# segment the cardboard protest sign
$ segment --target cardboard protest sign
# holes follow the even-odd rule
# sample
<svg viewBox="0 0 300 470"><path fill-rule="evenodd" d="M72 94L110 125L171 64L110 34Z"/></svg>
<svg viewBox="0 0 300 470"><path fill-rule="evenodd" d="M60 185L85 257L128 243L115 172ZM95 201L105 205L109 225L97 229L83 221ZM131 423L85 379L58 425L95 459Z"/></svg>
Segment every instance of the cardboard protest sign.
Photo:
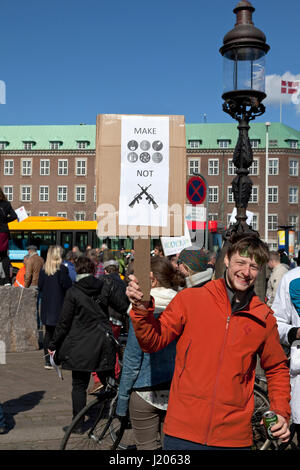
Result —
<svg viewBox="0 0 300 470"><path fill-rule="evenodd" d="M150 264L150 238L178 236L184 236L184 211L186 188L186 157L185 124L183 116L159 116L102 114L97 116L96 135L96 177L98 236L103 238L110 237L131 237L135 239L135 252L141 238L149 241L149 264L145 268L145 252L141 268L146 272ZM135 258L135 272L139 269L138 254ZM144 243L143 250L147 249Z"/></svg>

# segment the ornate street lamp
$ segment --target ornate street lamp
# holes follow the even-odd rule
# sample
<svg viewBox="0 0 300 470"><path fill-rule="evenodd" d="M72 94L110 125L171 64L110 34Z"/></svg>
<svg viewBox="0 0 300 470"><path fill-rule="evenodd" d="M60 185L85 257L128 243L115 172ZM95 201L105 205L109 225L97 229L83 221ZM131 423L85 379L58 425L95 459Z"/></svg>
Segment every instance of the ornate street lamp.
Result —
<svg viewBox="0 0 300 470"><path fill-rule="evenodd" d="M246 210L252 189L252 181L248 176L250 167L253 161L253 154L248 135L250 121L261 115L265 112L265 106L261 103L266 98L265 89L265 56L270 48L266 43L266 38L264 33L253 25L252 16L255 9L248 0L241 0L234 10L237 18L234 28L225 35L220 52L224 59L224 75L223 110L238 121L239 135L232 162L236 168L236 176L232 182L232 189L237 211L236 222L228 231L226 238L230 237L233 232L240 233L256 233L246 223Z"/></svg>
<svg viewBox="0 0 300 470"><path fill-rule="evenodd" d="M238 121L239 134L232 161L236 169L236 176L232 182L232 189L237 211L235 224L228 229L225 235L225 244L218 256L216 264L216 278L222 277L224 270L223 262L228 243L238 234L253 234L259 237L258 232L254 231L246 222L247 218L246 211L252 190L252 182L248 175L253 161L253 155L248 133L250 128L249 122L265 112L265 107L262 102L266 98L265 89L265 56L270 48L266 41L265 34L253 25L252 16L255 9L248 0L241 0L233 11L236 15L236 25L224 36L223 45L220 49L224 61L223 110ZM265 295L265 270L256 282L256 292L263 300Z"/></svg>

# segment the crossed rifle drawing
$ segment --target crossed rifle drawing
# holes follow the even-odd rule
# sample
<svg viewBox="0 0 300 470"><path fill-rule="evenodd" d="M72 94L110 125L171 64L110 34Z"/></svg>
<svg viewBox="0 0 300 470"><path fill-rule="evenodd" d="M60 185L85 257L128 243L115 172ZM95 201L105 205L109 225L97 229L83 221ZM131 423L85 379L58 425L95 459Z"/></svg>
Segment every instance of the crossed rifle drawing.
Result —
<svg viewBox="0 0 300 470"><path fill-rule="evenodd" d="M137 202L139 205L139 201L141 200L143 195L145 194L148 204L153 204L154 209L157 209L158 207L158 206L154 199L152 195L147 192L148 188L152 185L150 184L149 186L145 187L143 187L139 184L137 185L141 188L141 192L135 195L134 199L132 201L129 205L132 209Z"/></svg>

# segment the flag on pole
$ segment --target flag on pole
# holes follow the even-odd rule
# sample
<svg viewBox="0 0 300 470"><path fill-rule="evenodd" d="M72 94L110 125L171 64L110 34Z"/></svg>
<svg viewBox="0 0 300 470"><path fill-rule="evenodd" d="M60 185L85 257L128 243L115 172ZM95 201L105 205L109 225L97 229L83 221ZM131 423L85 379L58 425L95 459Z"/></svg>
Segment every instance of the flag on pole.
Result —
<svg viewBox="0 0 300 470"><path fill-rule="evenodd" d="M281 94L293 94L297 92L300 85L300 81L291 81L281 80Z"/></svg>

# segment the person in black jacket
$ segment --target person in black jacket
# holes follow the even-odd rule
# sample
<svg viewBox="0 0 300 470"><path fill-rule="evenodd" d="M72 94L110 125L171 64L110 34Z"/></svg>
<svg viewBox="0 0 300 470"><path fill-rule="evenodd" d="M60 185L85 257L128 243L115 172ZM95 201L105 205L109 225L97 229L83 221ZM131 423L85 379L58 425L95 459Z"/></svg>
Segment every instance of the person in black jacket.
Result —
<svg viewBox="0 0 300 470"><path fill-rule="evenodd" d="M103 276L98 279L94 277L95 263L89 258L81 255L75 263L77 275L76 281L67 292L65 297L60 320L56 326L53 338L49 346L49 353L54 356L54 360L58 361L57 355L63 369L72 370L72 404L73 419L86 404L87 394L87 388L89 384L91 372L96 371L103 384L109 376L114 377L115 353L107 347L105 331L109 332L112 339L112 333L109 321L108 307L109 305L119 312L126 312L129 304L127 297L116 282L107 276ZM81 435L84 422L81 422L75 432Z"/></svg>
<svg viewBox="0 0 300 470"><path fill-rule="evenodd" d="M8 250L9 232L8 223L9 223L17 219L17 215L13 209L10 203L3 192L0 186L0 261L2 265L5 276L4 285L11 285L10 272L10 261L8 255Z"/></svg>
<svg viewBox="0 0 300 470"><path fill-rule="evenodd" d="M46 261L39 274L38 283L39 294L41 297L41 318L43 325L45 325L44 345L45 361L45 369L52 369L48 352L48 348L49 344L52 339L57 322L58 322L66 291L72 286L72 281L69 275L67 267L63 265L62 257L63 251L62 247L58 246L50 246L47 253Z"/></svg>

